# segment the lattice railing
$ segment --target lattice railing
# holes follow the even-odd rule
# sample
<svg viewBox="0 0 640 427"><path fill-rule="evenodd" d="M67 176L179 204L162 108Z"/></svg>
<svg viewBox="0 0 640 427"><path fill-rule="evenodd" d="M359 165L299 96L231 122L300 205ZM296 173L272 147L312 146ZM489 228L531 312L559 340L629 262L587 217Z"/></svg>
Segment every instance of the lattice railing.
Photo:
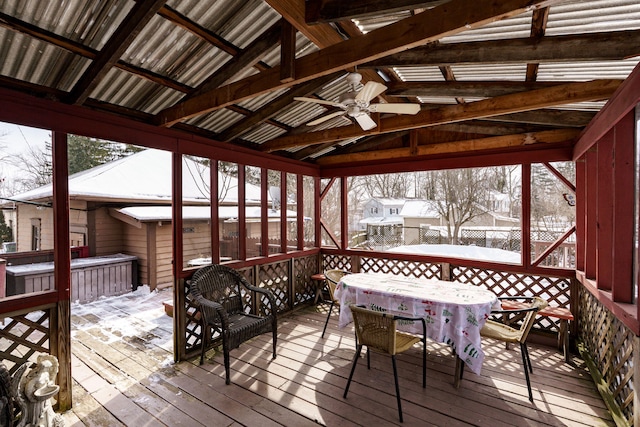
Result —
<svg viewBox="0 0 640 427"><path fill-rule="evenodd" d="M586 348L603 381L607 385L608 391L619 408L629 425L633 425L633 402L634 398L633 381L633 347L634 333L630 330L619 320L586 289L580 286L579 294L579 309L578 322L579 338Z"/></svg>
<svg viewBox="0 0 640 427"><path fill-rule="evenodd" d="M31 312L26 314L8 315L0 323L0 358L2 362L12 373L24 363L28 361L36 353L49 353L49 341L50 309L45 309Z"/></svg>
<svg viewBox="0 0 640 427"><path fill-rule="evenodd" d="M299 305L313 300L315 293L315 285L310 277L318 272L318 255L313 255L249 267L239 268L238 271L251 283L271 291L275 297L278 315L290 311ZM186 304L185 339L186 337L185 354L190 355L201 346L202 338L202 332L199 320L199 313L187 297ZM263 301L258 301L254 307L257 312L261 311L264 306ZM188 294L188 285L185 283L185 290ZM293 268L293 279L289 274ZM250 295L244 295L249 302ZM218 337L213 336L214 340Z"/></svg>
<svg viewBox="0 0 640 427"><path fill-rule="evenodd" d="M315 288L316 284L311 282L310 277L320 271L318 265L318 256L310 256L312 257L296 258L293 260L294 282L294 306L303 303L312 299L315 297Z"/></svg>
<svg viewBox="0 0 640 427"><path fill-rule="evenodd" d="M364 272L385 273L401 275L409 277L413 277L433 279L441 279L441 268L440 264L436 264L424 262L407 261L403 260L366 257L360 257L360 271Z"/></svg>
<svg viewBox="0 0 640 427"><path fill-rule="evenodd" d="M539 296L545 300L551 305L556 306L570 308L570 278L540 276L477 268L465 266L455 266L451 265L451 280L482 286L499 296ZM548 317L538 316L534 325L536 329L557 332L560 326L560 319L555 319Z"/></svg>

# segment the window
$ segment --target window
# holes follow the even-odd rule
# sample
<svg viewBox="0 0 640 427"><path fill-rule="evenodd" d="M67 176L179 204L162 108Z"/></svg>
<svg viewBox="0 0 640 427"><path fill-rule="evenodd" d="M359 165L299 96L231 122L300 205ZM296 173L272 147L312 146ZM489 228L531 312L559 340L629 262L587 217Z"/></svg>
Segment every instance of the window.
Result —
<svg viewBox="0 0 640 427"><path fill-rule="evenodd" d="M31 250L34 251L40 250L41 246L41 218L31 218Z"/></svg>

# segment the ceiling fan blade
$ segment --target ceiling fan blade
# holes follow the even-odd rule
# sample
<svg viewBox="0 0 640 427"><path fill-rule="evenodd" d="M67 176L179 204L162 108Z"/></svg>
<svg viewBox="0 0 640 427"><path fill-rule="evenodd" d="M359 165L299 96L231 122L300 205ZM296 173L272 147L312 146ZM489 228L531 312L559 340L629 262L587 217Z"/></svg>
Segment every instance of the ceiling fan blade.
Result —
<svg viewBox="0 0 640 427"><path fill-rule="evenodd" d="M367 103L385 91L387 88L386 86L380 83L372 81L368 81L364 86L358 93L355 99L358 101L368 102Z"/></svg>
<svg viewBox="0 0 640 427"><path fill-rule="evenodd" d="M383 104L371 104L368 109L372 112L385 113L408 114L412 115L417 114L420 110L420 104L412 103L387 103Z"/></svg>
<svg viewBox="0 0 640 427"><path fill-rule="evenodd" d="M294 100L304 102L310 102L342 108L343 106L341 103L332 101L328 101L320 99L304 97L294 97Z"/></svg>
<svg viewBox="0 0 640 427"><path fill-rule="evenodd" d="M377 123L367 114L361 114L354 117L355 119L363 130L369 130L374 128L377 127Z"/></svg>
<svg viewBox="0 0 640 427"><path fill-rule="evenodd" d="M322 123L330 119L344 114L344 111L337 111L326 115L314 120L307 123L307 126L314 126Z"/></svg>

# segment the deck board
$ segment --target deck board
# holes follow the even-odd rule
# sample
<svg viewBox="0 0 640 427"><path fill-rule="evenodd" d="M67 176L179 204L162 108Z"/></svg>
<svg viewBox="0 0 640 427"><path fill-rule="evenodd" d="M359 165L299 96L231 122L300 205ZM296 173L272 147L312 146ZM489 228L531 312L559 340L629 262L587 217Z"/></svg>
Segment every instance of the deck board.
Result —
<svg viewBox="0 0 640 427"><path fill-rule="evenodd" d="M330 321L325 337L320 338L329 305L323 303L280 318L278 324L277 359L271 359L271 334L264 334L231 351L231 384L226 386L222 355L210 350L204 365L199 365L199 358L176 364L172 363L170 319L163 312L162 301L170 299L169 290L157 294L141 297L134 294L113 298L72 309L73 343L74 408L63 415L67 426L198 426L280 426L313 426L399 425L390 357L379 354L371 354L371 370L367 370L365 358L359 361L347 399L342 398L355 349L352 327L339 329L335 312ZM448 346L427 340L427 388L421 386L421 354L419 345L398 356L399 377L405 425L462 426L610 426L614 424L582 361L574 356L572 365L565 363L563 355L554 348L531 345L533 404L529 402L518 349L505 350L503 343L484 340L485 361L480 377L467 370L459 390L453 387L454 358ZM126 322L127 327L117 327L118 322Z"/></svg>

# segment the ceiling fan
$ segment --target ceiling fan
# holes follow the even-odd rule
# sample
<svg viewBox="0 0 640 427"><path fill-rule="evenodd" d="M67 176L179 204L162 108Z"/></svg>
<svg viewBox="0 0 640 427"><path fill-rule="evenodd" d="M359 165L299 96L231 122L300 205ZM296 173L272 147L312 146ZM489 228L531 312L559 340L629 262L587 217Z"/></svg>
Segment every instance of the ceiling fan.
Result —
<svg viewBox="0 0 640 427"><path fill-rule="evenodd" d="M332 118L344 115L351 117L360 125L363 130L370 130L377 126L376 122L370 117L369 113L376 113L417 114L420 110L420 105L413 103L369 103L375 98L386 90L386 86L380 83L371 81L367 82L360 91L356 92L356 88L363 76L360 73L354 72L347 75L346 79L350 89L346 92L342 94L337 102L305 97L295 97L294 100L306 102L311 102L340 108L341 110L326 115L307 123L308 126L314 126L324 122Z"/></svg>

